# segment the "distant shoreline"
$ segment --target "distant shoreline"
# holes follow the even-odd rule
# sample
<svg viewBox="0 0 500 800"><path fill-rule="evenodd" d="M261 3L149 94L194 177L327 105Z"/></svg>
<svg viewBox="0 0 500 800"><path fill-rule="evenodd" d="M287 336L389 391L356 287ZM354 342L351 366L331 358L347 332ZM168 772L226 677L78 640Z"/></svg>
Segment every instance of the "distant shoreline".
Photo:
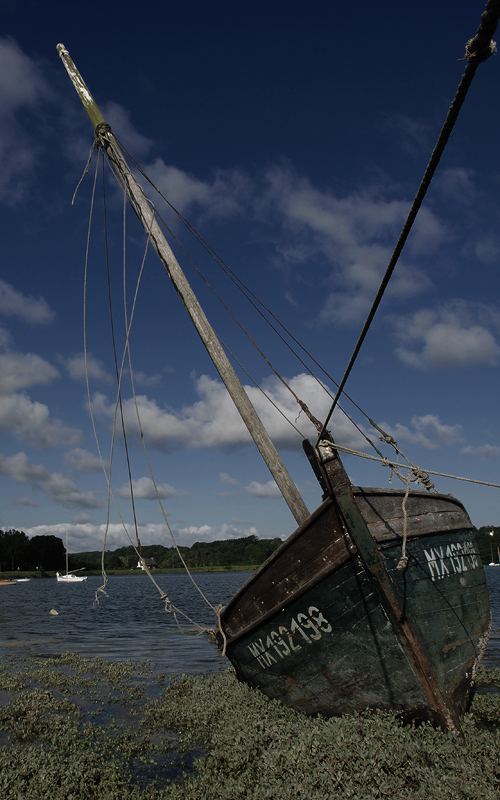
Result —
<svg viewBox="0 0 500 800"><path fill-rule="evenodd" d="M209 573L248 572L253 572L257 569L259 565L237 565L221 567L213 566L190 568L189 572L194 574ZM0 579L11 579L15 580L20 578L47 579L55 579L56 575L56 571L46 571L42 573L39 571L5 571L0 573ZM144 570L136 568L127 570L110 569L105 571L107 576L138 576L146 574ZM182 568L171 568L167 569L155 568L151 570L152 575L169 574L186 574L186 569ZM79 570L82 576L90 577L95 576L100 577L103 573L99 570Z"/></svg>

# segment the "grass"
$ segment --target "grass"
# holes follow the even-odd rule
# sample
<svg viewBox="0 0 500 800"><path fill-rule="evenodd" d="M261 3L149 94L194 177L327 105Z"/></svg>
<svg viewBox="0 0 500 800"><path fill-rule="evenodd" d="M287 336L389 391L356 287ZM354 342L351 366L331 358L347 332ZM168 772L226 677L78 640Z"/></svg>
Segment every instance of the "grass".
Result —
<svg viewBox="0 0 500 800"><path fill-rule="evenodd" d="M407 800L497 800L500 795L500 670L481 671L479 691L464 722L463 739L422 724L419 728L403 727L392 713L370 712L328 720L304 717L238 682L231 668L219 675L181 677L170 682L151 664L116 663L66 654L57 658L7 660L0 665L0 797L6 800L130 800L252 800L305 798L309 800L403 798Z"/></svg>

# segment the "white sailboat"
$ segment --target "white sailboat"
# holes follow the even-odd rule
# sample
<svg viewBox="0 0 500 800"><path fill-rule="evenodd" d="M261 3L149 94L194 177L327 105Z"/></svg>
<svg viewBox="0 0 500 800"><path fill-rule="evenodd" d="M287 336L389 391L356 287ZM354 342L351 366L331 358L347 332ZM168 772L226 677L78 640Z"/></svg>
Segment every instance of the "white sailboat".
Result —
<svg viewBox="0 0 500 800"><path fill-rule="evenodd" d="M57 582L70 583L78 582L82 582L87 580L87 576L78 576L72 573L68 573L68 535L66 532L66 571L64 575L56 571L56 578Z"/></svg>

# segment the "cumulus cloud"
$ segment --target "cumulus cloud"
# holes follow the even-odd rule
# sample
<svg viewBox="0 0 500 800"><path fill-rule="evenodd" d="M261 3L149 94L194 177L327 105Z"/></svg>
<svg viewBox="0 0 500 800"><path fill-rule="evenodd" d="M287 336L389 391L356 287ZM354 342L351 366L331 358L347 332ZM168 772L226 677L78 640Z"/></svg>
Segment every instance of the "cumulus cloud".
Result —
<svg viewBox="0 0 500 800"><path fill-rule="evenodd" d="M403 344L396 349L396 355L406 364L420 369L433 368L452 368L482 365L492 366L497 364L500 356L500 348L493 331L500 327L500 314L495 310L483 304L457 301L435 309L423 309L409 317L395 319L394 322L398 338Z"/></svg>
<svg viewBox="0 0 500 800"><path fill-rule="evenodd" d="M36 384L48 384L59 376L58 370L51 364L35 354L29 353L8 352L0 355L0 395L10 394L20 389L25 389Z"/></svg>
<svg viewBox="0 0 500 800"><path fill-rule="evenodd" d="M109 384L113 379L110 373L108 373L101 361L95 358L91 353L87 353L87 363L85 363L85 354L81 353L67 358L59 357L60 363L64 365L70 377L75 380L85 382L87 373L90 379L98 380Z"/></svg>
<svg viewBox="0 0 500 800"><path fill-rule="evenodd" d="M157 500L157 495L152 479L147 477L143 477L132 481L133 491L135 499ZM156 485L160 499L169 499L176 497L184 496L186 492L180 491L168 484L165 483ZM130 484L126 484L117 491L118 495L124 498L130 497Z"/></svg>
<svg viewBox="0 0 500 800"><path fill-rule="evenodd" d="M228 218L237 214L245 207L254 190L253 183L244 173L238 170L216 170L213 178L209 181L204 181L172 165L168 165L158 157L146 170L150 178L171 204L183 214L187 212L199 214L205 217L220 219Z"/></svg>
<svg viewBox="0 0 500 800"><path fill-rule="evenodd" d="M477 457L483 460L491 460L500 456L500 446L487 444L479 446L469 446L462 448L461 452L465 455Z"/></svg>
<svg viewBox="0 0 500 800"><path fill-rule="evenodd" d="M394 428L384 422L379 426L388 433L398 442L406 441L413 444L417 444L428 449L436 449L443 446L447 446L462 441L462 426L458 424L454 425L448 425L441 422L439 416L428 414L423 416L413 416L411 422L411 426L409 427L398 423Z"/></svg>
<svg viewBox="0 0 500 800"><path fill-rule="evenodd" d="M14 506L15 505L20 505L28 507L37 507L38 505L39 504L35 502L26 497L16 497L13 501Z"/></svg>
<svg viewBox="0 0 500 800"><path fill-rule="evenodd" d="M264 210L273 214L273 222L280 221L286 234L277 245L283 257L291 262L314 261L315 265L327 264L329 276L324 282L330 284L319 316L321 321L339 324L356 323L366 314L388 262L401 227L409 209L408 201L384 198L377 187L339 197L328 191L320 191L305 178L299 178L288 168L276 167L268 171L266 178L266 190L261 201ZM413 234L412 245L414 253L430 252L439 245L445 236L444 227L430 209L424 209ZM394 297L407 297L421 292L430 285L428 278L418 266L401 261L390 285L389 293Z"/></svg>
<svg viewBox="0 0 500 800"><path fill-rule="evenodd" d="M102 465L99 457L82 448L75 448L64 454L64 461L67 466L76 471L84 473L89 473L102 470Z"/></svg>
<svg viewBox="0 0 500 800"><path fill-rule="evenodd" d="M44 404L32 400L24 394L20 393L0 397L0 432L8 431L14 434L17 438L28 442L37 447L71 446L77 444L81 437L81 430L65 425L61 420L51 418L48 407Z"/></svg>
<svg viewBox="0 0 500 800"><path fill-rule="evenodd" d="M253 497L262 498L280 498L282 495L277 485L274 480L269 480L266 484L262 484L256 481L251 482L251 484L245 487L247 492Z"/></svg>
<svg viewBox="0 0 500 800"><path fill-rule="evenodd" d="M238 485L238 484L237 480L236 480L226 473L222 472L220 474L220 478L221 482L234 486Z"/></svg>
<svg viewBox="0 0 500 800"><path fill-rule="evenodd" d="M66 476L60 473L50 473L42 464L34 464L23 451L10 456L0 455L0 473L9 476L15 483L28 483L34 489L42 492L55 503L64 507L93 508L102 507L102 502L94 493L81 490L77 485Z"/></svg>
<svg viewBox="0 0 500 800"><path fill-rule="evenodd" d="M137 398L142 427L147 445L165 451L184 447L189 449L202 448L223 448L230 449L246 445L251 439L223 384L219 381L204 375L198 378L195 385L199 400L191 405L183 407L177 411L160 407L155 400L142 395ZM277 447L288 449L297 449L301 447L302 435L314 437L315 429L298 407L292 396L277 378L273 377L263 383L263 389L274 405L270 404L259 390L253 386L245 386L246 390L266 429ZM325 418L332 399L310 375L301 374L289 380L290 387L308 406L317 418ZM358 432L340 411L336 410L332 419L331 431L340 445L363 448L366 444ZM114 407L103 394L96 394L93 399L94 414L113 419ZM136 426L136 413L133 400L123 400L123 410L128 432ZM300 436L289 421L302 430Z"/></svg>
<svg viewBox="0 0 500 800"><path fill-rule="evenodd" d="M50 97L51 91L39 65L25 54L12 38L0 37L0 105L2 112L0 123L0 159L3 167L0 173L0 200L11 204L20 200L26 193L32 178L32 169L39 151L39 146L32 125L21 124L18 118L19 113L35 115L41 104Z"/></svg>
<svg viewBox="0 0 500 800"><path fill-rule="evenodd" d="M232 522L225 523L218 527L208 525L179 527L174 530L174 534L178 543L186 546L190 546L196 542L206 542L246 537L252 535L257 535L258 531L254 526Z"/></svg>
<svg viewBox="0 0 500 800"><path fill-rule="evenodd" d="M0 314L4 316L15 317L30 324L45 324L50 322L55 318L55 313L50 308L46 300L42 297L35 298L24 294L5 281L0 278Z"/></svg>
<svg viewBox="0 0 500 800"><path fill-rule="evenodd" d="M106 549L112 550L124 545L130 545L130 540L122 525L117 523L111 523L106 531L106 527L104 523L97 523L90 519L81 522L46 524L22 529L31 537L38 535L54 535L64 539L68 530L72 552L81 552L102 549L105 532L106 532ZM253 525L228 522L217 527L208 525L194 526L173 526L172 530L179 545L190 546L196 542L206 542L244 537L258 534L257 530ZM138 522L138 532L142 545L162 543L166 548L172 546L172 541L164 523ZM129 525L128 530L131 540L135 541L134 525Z"/></svg>
<svg viewBox="0 0 500 800"><path fill-rule="evenodd" d="M393 135L402 150L412 156L420 156L423 154L427 154L434 143L437 133L433 131L428 122L401 114L395 113L385 113L384 118L386 131Z"/></svg>
<svg viewBox="0 0 500 800"><path fill-rule="evenodd" d="M153 141L137 131L130 119L130 113L124 107L114 101L109 101L102 106L102 112L104 117L118 137L128 150L134 154L136 158L143 157L152 149Z"/></svg>

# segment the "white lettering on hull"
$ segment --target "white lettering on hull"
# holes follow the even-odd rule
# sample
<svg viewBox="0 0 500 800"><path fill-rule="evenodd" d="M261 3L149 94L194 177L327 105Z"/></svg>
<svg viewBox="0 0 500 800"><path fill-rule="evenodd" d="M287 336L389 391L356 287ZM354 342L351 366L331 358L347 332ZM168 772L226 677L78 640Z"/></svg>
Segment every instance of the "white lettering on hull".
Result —
<svg viewBox="0 0 500 800"><path fill-rule="evenodd" d="M469 571L478 568L480 564L478 551L474 541L470 540L463 543L452 543L445 548L441 546L432 548L423 551L427 560L427 563L432 581L440 580L449 576Z"/></svg>
<svg viewBox="0 0 500 800"><path fill-rule="evenodd" d="M302 611L292 618L288 626L280 625L266 636L255 640L245 646L263 669L267 669L292 654L299 651L305 646L321 639L323 634L332 632L332 627L321 611L317 607L309 606L306 613Z"/></svg>

